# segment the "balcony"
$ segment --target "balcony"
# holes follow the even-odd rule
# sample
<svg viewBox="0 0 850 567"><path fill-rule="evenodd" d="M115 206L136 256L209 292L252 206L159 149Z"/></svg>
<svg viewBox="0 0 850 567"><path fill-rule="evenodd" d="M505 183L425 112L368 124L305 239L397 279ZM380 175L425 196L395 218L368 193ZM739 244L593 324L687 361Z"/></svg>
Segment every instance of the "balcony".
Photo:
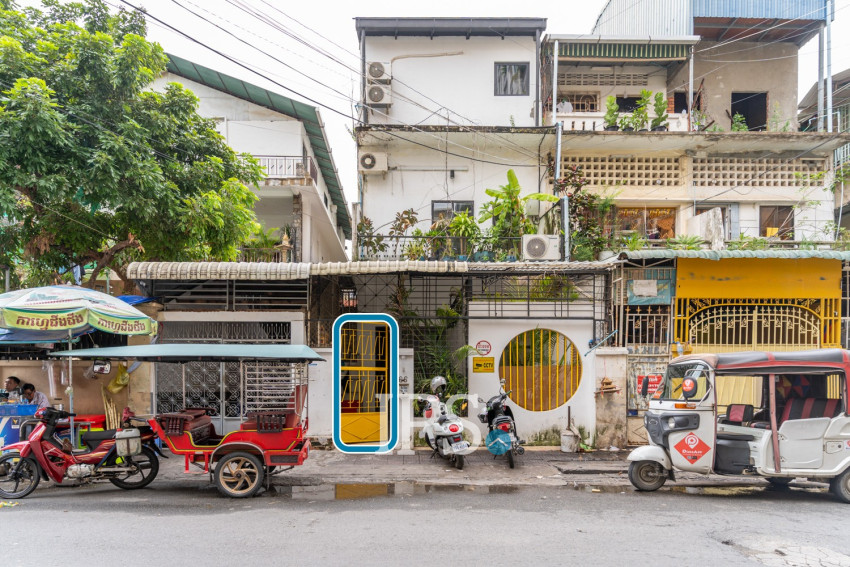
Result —
<svg viewBox="0 0 850 567"><path fill-rule="evenodd" d="M557 112L555 122L562 122L564 131L600 131L604 130L604 119L605 113L601 112L573 112L565 113ZM672 113L668 115L668 131L677 132L688 132L688 121L687 114L680 113L678 114Z"/></svg>
<svg viewBox="0 0 850 567"><path fill-rule="evenodd" d="M312 158L300 156L270 156L256 155L255 157L259 162L264 172L267 179L283 179L310 178L315 182L318 178L317 168Z"/></svg>
<svg viewBox="0 0 850 567"><path fill-rule="evenodd" d="M507 238L489 239L483 242L470 242L464 238L445 235L431 236L414 236L376 235L358 236L358 259L363 260L428 260L493 261L510 259L515 260L521 258L522 238Z"/></svg>

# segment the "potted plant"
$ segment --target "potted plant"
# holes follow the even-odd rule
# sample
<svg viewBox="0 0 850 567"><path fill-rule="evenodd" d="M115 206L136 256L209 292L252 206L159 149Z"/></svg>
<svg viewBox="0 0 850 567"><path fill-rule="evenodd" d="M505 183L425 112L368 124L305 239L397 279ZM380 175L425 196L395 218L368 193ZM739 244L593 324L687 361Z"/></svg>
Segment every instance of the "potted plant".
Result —
<svg viewBox="0 0 850 567"><path fill-rule="evenodd" d="M648 239L638 232L635 231L626 236L621 237L620 243L623 248L630 251L637 251L646 248L649 244Z"/></svg>
<svg viewBox="0 0 850 567"><path fill-rule="evenodd" d="M606 112L604 118L604 130L609 131L617 131L619 128L618 122L619 112L619 107L614 96L608 96L606 99Z"/></svg>
<svg viewBox="0 0 850 567"><path fill-rule="evenodd" d="M637 108L632 112L632 127L637 131L645 130L649 121L648 114L648 108L651 102L652 92L646 89L643 89L637 104Z"/></svg>
<svg viewBox="0 0 850 567"><path fill-rule="evenodd" d="M667 109L667 102L663 93L659 92L655 93L654 104L655 117L651 120L650 129L653 131L666 131L668 128L667 123L668 115L666 111Z"/></svg>
<svg viewBox="0 0 850 567"><path fill-rule="evenodd" d="M376 234L372 220L367 217L362 217L361 221L357 224L357 229L360 253L359 257L362 259L372 259L379 254L387 251L387 246L382 235Z"/></svg>
<svg viewBox="0 0 850 567"><path fill-rule="evenodd" d="M467 212L461 211L454 216L449 224L448 228L449 234L459 239L459 250L458 261L466 261L471 252L472 246L475 241L480 235L480 229L474 218L470 216Z"/></svg>
<svg viewBox="0 0 850 567"><path fill-rule="evenodd" d="M424 234L420 229L416 228L411 235L415 238L407 244L404 249L404 254L408 260L426 260L427 258L426 242L424 238Z"/></svg>
<svg viewBox="0 0 850 567"><path fill-rule="evenodd" d="M681 235L673 238L669 238L666 242L666 247L670 249L679 250L699 250L702 248L703 240L700 236L692 235Z"/></svg>
<svg viewBox="0 0 850 567"><path fill-rule="evenodd" d="M619 127L621 131L628 132L634 131L634 129L631 115L622 115L619 119Z"/></svg>
<svg viewBox="0 0 850 567"><path fill-rule="evenodd" d="M735 113L732 119L731 127L731 131L735 132L742 131L748 131L749 129L747 124L746 119L743 115L739 113Z"/></svg>

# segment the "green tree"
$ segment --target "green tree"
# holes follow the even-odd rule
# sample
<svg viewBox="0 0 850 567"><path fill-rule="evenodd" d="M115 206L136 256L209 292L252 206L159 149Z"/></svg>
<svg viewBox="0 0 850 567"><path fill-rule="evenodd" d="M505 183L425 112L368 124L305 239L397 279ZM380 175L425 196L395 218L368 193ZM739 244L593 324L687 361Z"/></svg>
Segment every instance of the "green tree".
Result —
<svg viewBox="0 0 850 567"><path fill-rule="evenodd" d="M167 59L161 47L145 40L145 19L133 12L110 13L101 0L59 5L58 0L44 0L43 10L28 8L19 12L10 0L0 0L0 212L1 264L20 266L27 286L51 282L77 265L94 265L87 282L91 284L106 267L125 279L125 265L134 260L184 261L210 258L235 260L239 245L260 229L252 208L256 198L247 185L260 179L260 167L251 156L236 154L216 131L214 122L197 115L198 99L176 82L160 93L147 90L152 80L164 72Z"/></svg>

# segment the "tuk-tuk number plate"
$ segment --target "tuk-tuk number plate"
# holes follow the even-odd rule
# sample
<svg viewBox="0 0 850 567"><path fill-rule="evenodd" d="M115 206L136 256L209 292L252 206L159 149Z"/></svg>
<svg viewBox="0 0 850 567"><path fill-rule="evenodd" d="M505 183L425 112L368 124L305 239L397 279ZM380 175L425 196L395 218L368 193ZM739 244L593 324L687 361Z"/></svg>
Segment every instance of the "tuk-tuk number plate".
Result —
<svg viewBox="0 0 850 567"><path fill-rule="evenodd" d="M674 447L685 459L693 463L694 463L711 450L711 448L694 433L690 433L677 443Z"/></svg>

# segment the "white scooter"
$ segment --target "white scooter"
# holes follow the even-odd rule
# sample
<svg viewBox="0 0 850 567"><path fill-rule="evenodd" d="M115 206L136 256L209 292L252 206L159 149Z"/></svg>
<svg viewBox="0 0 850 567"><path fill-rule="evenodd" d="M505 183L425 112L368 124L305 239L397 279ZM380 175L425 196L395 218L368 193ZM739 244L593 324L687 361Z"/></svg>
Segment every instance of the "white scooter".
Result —
<svg viewBox="0 0 850 567"><path fill-rule="evenodd" d="M420 431L420 438L424 438L428 444L433 450L432 457L437 454L453 463L457 469L462 470L464 466L464 455L469 447L469 443L463 440L463 425L461 419L456 415L450 412L443 399L446 386L446 379L441 376L437 376L432 379L430 388L432 393L436 395L436 405L432 396L427 397L423 416L429 420L428 424ZM435 405L440 413L435 416Z"/></svg>

